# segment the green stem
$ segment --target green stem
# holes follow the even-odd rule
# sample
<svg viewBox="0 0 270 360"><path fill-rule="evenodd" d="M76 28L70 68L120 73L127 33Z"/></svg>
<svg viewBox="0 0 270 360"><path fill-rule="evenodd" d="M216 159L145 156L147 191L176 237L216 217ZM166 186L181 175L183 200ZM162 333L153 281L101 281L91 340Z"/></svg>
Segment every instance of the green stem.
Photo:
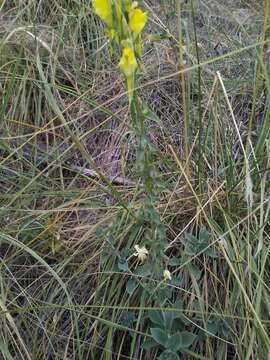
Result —
<svg viewBox="0 0 270 360"><path fill-rule="evenodd" d="M184 122L184 143L185 159L188 159L189 155L189 125L188 110L186 92L186 79L184 70L184 53L182 43L183 45L182 23L182 16L181 18L182 12L181 1L177 0L176 4L177 8L178 31L179 54L180 79L182 92L182 98L181 96L183 110Z"/></svg>

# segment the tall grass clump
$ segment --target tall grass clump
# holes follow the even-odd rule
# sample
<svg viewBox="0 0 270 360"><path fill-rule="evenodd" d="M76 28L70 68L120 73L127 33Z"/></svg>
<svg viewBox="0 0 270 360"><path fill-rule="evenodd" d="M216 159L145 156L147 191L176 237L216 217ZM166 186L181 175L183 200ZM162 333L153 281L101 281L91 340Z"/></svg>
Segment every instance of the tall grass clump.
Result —
<svg viewBox="0 0 270 360"><path fill-rule="evenodd" d="M0 74L1 114L0 133L0 359L13 359L268 359L270 352L269 232L270 98L270 47L269 1L216 0L164 1L99 0L21 1L0 2Z"/></svg>

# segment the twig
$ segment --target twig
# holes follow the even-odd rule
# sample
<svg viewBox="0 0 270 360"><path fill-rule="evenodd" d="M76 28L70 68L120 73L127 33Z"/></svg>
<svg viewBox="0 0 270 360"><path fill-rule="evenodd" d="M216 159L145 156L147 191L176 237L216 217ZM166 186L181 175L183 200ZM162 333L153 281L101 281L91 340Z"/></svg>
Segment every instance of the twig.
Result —
<svg viewBox="0 0 270 360"><path fill-rule="evenodd" d="M127 186L136 186L136 182L133 181L122 177L107 176L108 180L113 184ZM72 166L72 169L76 170L83 173L85 175L87 175L94 178L99 178L98 174L93 170L76 166Z"/></svg>

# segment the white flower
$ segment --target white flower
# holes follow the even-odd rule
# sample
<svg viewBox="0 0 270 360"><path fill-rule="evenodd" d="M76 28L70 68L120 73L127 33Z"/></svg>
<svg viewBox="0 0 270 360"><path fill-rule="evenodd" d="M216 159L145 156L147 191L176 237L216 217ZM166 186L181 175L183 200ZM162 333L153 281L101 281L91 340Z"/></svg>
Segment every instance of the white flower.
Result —
<svg viewBox="0 0 270 360"><path fill-rule="evenodd" d="M171 280L172 278L170 271L166 269L165 271L164 269L163 275L165 280Z"/></svg>
<svg viewBox="0 0 270 360"><path fill-rule="evenodd" d="M137 245L134 246L134 247L136 251L137 252L133 253L133 256L137 257L141 264L143 264L145 261L149 253L147 249L144 247L146 246L140 247Z"/></svg>

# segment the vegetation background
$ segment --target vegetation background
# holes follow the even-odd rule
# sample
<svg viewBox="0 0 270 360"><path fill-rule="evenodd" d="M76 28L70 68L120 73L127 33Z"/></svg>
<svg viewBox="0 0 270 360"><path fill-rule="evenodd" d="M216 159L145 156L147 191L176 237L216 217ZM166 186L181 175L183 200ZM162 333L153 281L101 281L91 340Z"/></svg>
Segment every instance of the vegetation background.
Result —
<svg viewBox="0 0 270 360"><path fill-rule="evenodd" d="M136 244L140 244L147 225L135 215L146 204L135 160L138 143L131 125L131 115L122 74L118 67L119 55L110 56L106 31L91 7L91 0L1 0L0 5L0 205L0 312L0 359L8 359L240 359L268 359L270 352L269 234L270 94L269 62L270 58L270 0L189 0L185 1L155 0L139 1L140 5L148 14L148 23L143 35L143 63L138 74L138 98L144 114L149 143L153 151L153 165L160 173L153 186L161 187L155 206L166 232L165 261L172 275L172 280L163 281L154 277L151 267L138 264L132 255Z"/></svg>

